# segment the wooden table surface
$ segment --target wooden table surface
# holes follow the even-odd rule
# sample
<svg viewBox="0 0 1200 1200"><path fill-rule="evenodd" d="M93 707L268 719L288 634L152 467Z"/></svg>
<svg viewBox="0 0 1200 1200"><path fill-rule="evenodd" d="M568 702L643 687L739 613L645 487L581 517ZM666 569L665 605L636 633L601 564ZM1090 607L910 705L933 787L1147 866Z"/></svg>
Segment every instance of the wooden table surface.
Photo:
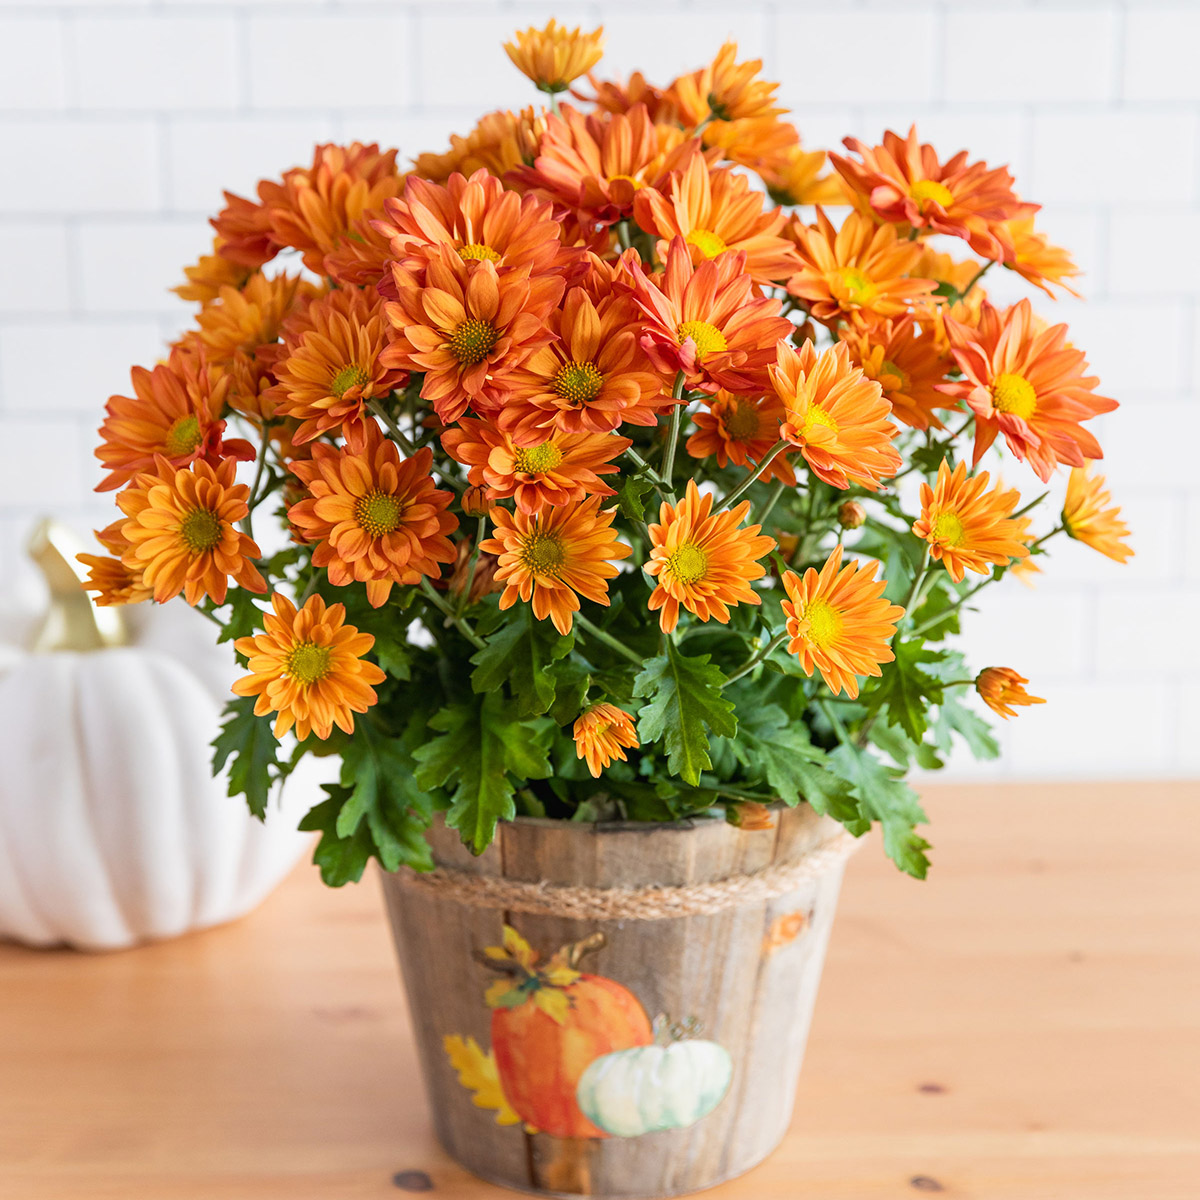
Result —
<svg viewBox="0 0 1200 1200"><path fill-rule="evenodd" d="M755 1172L705 1194L715 1200L897 1200L929 1194L997 1200L1198 1200L1200 1174L1200 782L1045 786L942 786L926 789L937 856L931 878L923 886L894 872L875 844L865 846L849 866L790 1135L779 1151ZM500 1200L513 1194L476 1181L453 1164L433 1142L376 879L338 892L325 890L306 864L256 913L236 924L133 951L95 957L0 946L0 1197L9 1200L366 1200L426 1191L455 1200Z"/></svg>

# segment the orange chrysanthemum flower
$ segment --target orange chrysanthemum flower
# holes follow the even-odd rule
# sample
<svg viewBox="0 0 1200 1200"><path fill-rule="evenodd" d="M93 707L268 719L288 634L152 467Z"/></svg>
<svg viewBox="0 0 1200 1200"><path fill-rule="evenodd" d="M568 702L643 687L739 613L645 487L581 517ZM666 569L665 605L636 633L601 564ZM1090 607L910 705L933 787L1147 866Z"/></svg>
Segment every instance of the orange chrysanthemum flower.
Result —
<svg viewBox="0 0 1200 1200"><path fill-rule="evenodd" d="M799 350L784 341L779 344L776 364L770 368L771 381L787 413L780 434L799 449L816 475L831 486L845 489L853 482L871 490L900 469L901 459L891 443L899 429L888 420L891 410L878 382L867 378L861 369L852 365L846 344L839 342L818 355L813 342L807 340Z"/></svg>
<svg viewBox="0 0 1200 1200"><path fill-rule="evenodd" d="M443 187L414 177L407 182L403 196L385 203L385 216L375 227L389 238L391 256L416 277L423 280L426 264L446 246L466 262L488 260L500 270L524 268L529 274L538 275L565 270L581 257L560 244L560 224L552 218L550 203L507 190L500 180L480 168L469 179L455 172Z"/></svg>
<svg viewBox="0 0 1200 1200"><path fill-rule="evenodd" d="M607 227L632 215L635 197L641 188L657 186L668 174L699 153L699 141L687 138L676 126L655 125L643 104L634 105L627 113L596 112L586 115L566 104L559 115L550 115L533 167L515 170L510 178L517 185L553 200L558 207L575 211L590 222Z"/></svg>
<svg viewBox="0 0 1200 1200"><path fill-rule="evenodd" d="M763 211L763 195L750 189L747 177L728 169L712 170L701 156L695 155L684 170L673 173L663 189L642 189L634 199L634 214L640 227L658 238L657 255L665 261L671 240L681 236L689 247L694 264L730 251L745 253L745 270L758 282L767 286L788 278L802 265L791 242L778 235L788 217L783 210Z"/></svg>
<svg viewBox="0 0 1200 1200"><path fill-rule="evenodd" d="M758 78L763 66L761 59L737 63L737 42L726 41L712 62L699 70L679 77L667 88L667 93L676 110L681 123L688 127L698 125L710 118L720 121L731 121L744 118L774 117L788 110L775 103L778 84Z"/></svg>
<svg viewBox="0 0 1200 1200"><path fill-rule="evenodd" d="M751 508L747 499L733 509L713 514L713 495L700 496L694 480L689 480L684 498L676 506L664 501L660 506L659 523L648 525L651 542L650 558L643 568L658 581L647 605L651 611L660 611L660 628L670 634L678 624L680 605L705 622L713 618L724 625L729 621L731 605L762 603L750 584L765 575L765 569L758 561L777 545L770 536L760 536L761 525L741 526Z"/></svg>
<svg viewBox="0 0 1200 1200"><path fill-rule="evenodd" d="M982 265L975 259L956 260L950 255L934 250L926 243L918 243L921 247L921 252L912 269L913 276L932 280L939 285L946 284L959 293L965 293L972 281L978 274ZM972 294L981 294L983 289L979 286ZM940 301L939 297L932 297L929 302Z"/></svg>
<svg viewBox="0 0 1200 1200"><path fill-rule="evenodd" d="M334 238L334 247L324 258L324 273L335 283L343 287L373 289L388 298L394 299L391 276L392 251L389 237L377 229L377 223L383 216L382 211L366 210L365 214Z"/></svg>
<svg viewBox="0 0 1200 1200"><path fill-rule="evenodd" d="M157 458L154 471L141 474L115 499L127 518L119 531L130 545L122 559L132 572L140 572L145 585L153 589L153 598L161 604L182 592L190 605L195 605L207 594L218 606L224 602L230 577L247 591L266 592L266 583L252 562L262 555L256 543L237 529L237 523L248 514L249 487L235 483L236 461L224 459L215 469L201 459L177 471L164 457Z"/></svg>
<svg viewBox="0 0 1200 1200"><path fill-rule="evenodd" d="M330 737L334 724L349 735L354 729L353 713L364 713L378 701L373 685L384 681L385 673L376 665L361 658L374 645L375 637L345 623L345 606L339 603L328 607L320 596L312 595L301 610L278 591L271 596L274 612L264 615L264 633L236 640L236 650L248 659L249 675L234 682L233 691L240 696L257 696L255 715L278 712L273 731L278 739L294 727L297 739L303 741L313 731L321 740Z"/></svg>
<svg viewBox="0 0 1200 1200"><path fill-rule="evenodd" d="M512 63L541 90L552 94L567 90L571 82L587 73L598 63L603 55L603 26L585 34L579 26L570 31L552 18L542 30L532 27L514 34L515 42L504 42L504 48Z"/></svg>
<svg viewBox="0 0 1200 1200"><path fill-rule="evenodd" d="M352 288L337 288L310 305L301 319L288 329L286 356L275 366L277 404L276 413L301 421L291 440L302 444L330 431L347 430L362 422L368 401L383 398L407 379L404 370L384 368L379 358L387 340L388 327L378 304L371 304L367 294Z"/></svg>
<svg viewBox="0 0 1200 1200"><path fill-rule="evenodd" d="M733 394L719 389L707 402L707 411L696 412L692 418L697 430L686 442L686 449L692 457L699 459L715 456L719 468L724 469L729 462L750 469L763 459L779 439L781 424L785 417L785 411L777 396L758 397ZM779 454L772 459L762 478L776 478L788 486L795 486L796 476L785 455Z"/></svg>
<svg viewBox="0 0 1200 1200"><path fill-rule="evenodd" d="M615 430L623 423L653 427L665 402L661 378L654 372L637 340L637 310L626 297L612 295L595 303L584 288L574 288L567 295L560 309L550 314L549 327L555 339L537 349L508 378L509 395L497 416L498 425L523 446L542 443L553 429L574 433L599 433Z"/></svg>
<svg viewBox="0 0 1200 1200"><path fill-rule="evenodd" d="M440 247L439 257L430 261L423 281L395 266L398 300L385 305L385 314L398 333L380 357L381 364L425 373L420 396L430 401L443 424L453 423L472 405L483 411L500 407L509 391L508 375L535 350L552 339L545 321L562 296L563 280L552 276L529 277L523 272L498 273L493 263L485 258L470 266L447 246Z"/></svg>
<svg viewBox="0 0 1200 1200"><path fill-rule="evenodd" d="M579 595L602 605L608 606L607 580L620 573L611 560L629 557L632 548L618 541L610 526L617 510L599 511L601 496L590 496L581 502L550 508L537 515L497 508L493 513L496 535L479 543L482 551L498 556L499 564L495 578L506 585L498 606L503 610L511 607L519 599L531 603L537 619L550 618L562 635L570 633L573 623L573 613L579 610Z"/></svg>
<svg viewBox="0 0 1200 1200"><path fill-rule="evenodd" d="M990 667L980 672L975 681L976 690L988 707L1005 719L1017 715L1013 706L1026 706L1045 703L1044 699L1032 696L1023 689L1028 680L1009 667Z"/></svg>
<svg viewBox="0 0 1200 1200"><path fill-rule="evenodd" d="M1133 556L1134 550L1122 540L1130 535L1129 527L1120 519L1121 508L1111 504L1111 495L1105 487L1105 477L1099 476L1091 477L1089 466L1071 470L1061 519L1065 532L1072 538L1082 542L1117 562L1123 563Z"/></svg>
<svg viewBox="0 0 1200 1200"><path fill-rule="evenodd" d="M810 567L802 578L787 570L781 578L789 599L780 603L786 618L789 653L796 654L807 676L819 670L826 684L836 694L842 690L853 700L859 695L858 675L881 676L880 664L893 661L894 656L888 644L905 609L889 603L883 596L887 582L873 579L879 563L855 561L841 568L843 546L836 546L819 573Z"/></svg>
<svg viewBox="0 0 1200 1200"><path fill-rule="evenodd" d="M988 492L989 475L986 471L968 479L966 463L959 463L952 473L947 461L943 460L939 467L935 488L921 484L922 513L912 527L914 534L929 543L931 558L942 561L954 582L962 582L965 568L983 575L990 574L990 564L1007 566L1012 559L1027 557L1028 551L1020 521L1010 518L1020 499L1017 490L1006 490L999 486Z"/></svg>
<svg viewBox="0 0 1200 1200"><path fill-rule="evenodd" d="M735 392L754 393L768 391L767 374L777 340L790 336L795 326L780 315L780 303L775 299L756 295L753 280L745 271L742 254L724 254L694 266L689 248L682 238L675 238L667 252L665 273L648 277L639 263L633 262L634 298L646 317L642 343L659 370L669 377L682 370L688 388L712 393L722 388Z"/></svg>
<svg viewBox="0 0 1200 1200"><path fill-rule="evenodd" d="M582 100L591 102L596 110L614 114L628 113L638 104L644 105L652 122L665 124L677 120L673 103L667 98L665 90L649 83L640 71L634 71L624 83L611 80L599 80L592 74L588 73L588 81L596 93L591 98L577 89L572 89L572 95Z"/></svg>
<svg viewBox="0 0 1200 1200"><path fill-rule="evenodd" d="M768 174L785 170L799 144L799 134L792 124L774 117L752 117L729 121L713 120L698 132L705 151L714 151L723 160L745 166L760 174Z"/></svg>
<svg viewBox="0 0 1200 1200"><path fill-rule="evenodd" d="M270 216L264 205L225 190L226 207L210 223L216 231L215 248L220 256L251 270L256 270L276 255L280 247L272 240ZM264 189L279 188L278 184L263 181L259 186L260 194Z"/></svg>
<svg viewBox="0 0 1200 1200"><path fill-rule="evenodd" d="M523 447L488 421L462 418L457 426L446 430L440 439L447 453L457 461L469 466L468 479L473 486L485 485L492 501L514 496L518 509L533 516L547 506L558 506L582 500L588 493L605 497L616 494L599 476L619 471L611 461L632 444L629 439L606 433L568 433L552 428L541 444Z"/></svg>
<svg viewBox="0 0 1200 1200"><path fill-rule="evenodd" d="M932 292L936 285L932 280L910 277L921 252L919 244L899 238L894 226L876 224L858 212L849 214L839 230L835 230L824 211L818 207L815 227L796 221L791 228L803 266L787 281L788 292L805 302L812 317L834 328L842 319L861 324L880 318L901 316L914 301Z"/></svg>
<svg viewBox="0 0 1200 1200"><path fill-rule="evenodd" d="M1004 223L1004 230L1013 247L1013 255L1006 265L1053 298L1052 284L1077 297L1081 294L1066 281L1081 274L1068 251L1049 242L1045 235L1035 230L1033 215L1016 217Z"/></svg>
<svg viewBox="0 0 1200 1200"><path fill-rule="evenodd" d="M413 174L435 183L444 183L455 171L469 176L481 168L502 179L513 169L533 163L539 143L546 131L546 112L529 106L518 114L501 110L486 114L467 136L451 135L451 148L442 154L422 153L415 158Z"/></svg>
<svg viewBox="0 0 1200 1200"><path fill-rule="evenodd" d="M632 717L617 706L605 702L592 705L574 722L573 731L577 757L586 760L589 771L594 778L599 778L603 769L616 759L626 762L625 748L637 748L639 742Z"/></svg>
<svg viewBox="0 0 1200 1200"><path fill-rule="evenodd" d="M871 212L886 222L964 238L976 252L992 259L1011 258L1011 247L1000 224L1017 214L1020 202L1013 190L1013 179L1006 167L990 169L982 162L967 164L968 152L962 151L942 165L932 146L919 144L914 125L904 139L891 131L885 132L882 146L870 147L853 137L843 140L847 149L860 157L861 162L833 153L830 161Z"/></svg>
<svg viewBox="0 0 1200 1200"><path fill-rule="evenodd" d="M780 165L774 169L764 170L760 173L770 196L777 204L786 206L809 205L837 205L847 203L848 199L843 185L838 175L820 175L827 158L825 151L805 151L798 143L789 149Z"/></svg>
<svg viewBox="0 0 1200 1200"><path fill-rule="evenodd" d="M124 559L131 545L121 532L125 520L119 519L102 530L95 531L97 539L114 557L85 554L78 554L76 559L90 568L83 590L96 592L93 602L99 607L140 603L153 597L153 588L146 584L141 571L126 564Z"/></svg>
<svg viewBox="0 0 1200 1200"><path fill-rule="evenodd" d="M1094 393L1098 378L1082 374L1086 367L1085 354L1067 344L1067 326L1062 324L1040 329L1027 299L1001 313L985 302L977 330L948 319L946 325L953 355L965 377L959 382L941 385L944 392L964 399L976 416L974 463L978 462L1001 432L1015 457L1028 462L1042 480L1047 482L1060 461L1079 468L1089 459L1101 459L1102 451L1094 436L1082 428L1080 422L1116 409L1117 401Z"/></svg>
<svg viewBox="0 0 1200 1200"><path fill-rule="evenodd" d="M292 471L307 485L309 496L288 509L288 518L301 537L310 542L319 542L312 554L313 565L325 568L334 586L345 586L356 580L365 584L369 603L377 608L386 601L394 584L416 584L424 576L440 577L440 563L453 563L456 551L446 535L457 529L457 519L446 511L454 493L436 489L430 474L433 453L427 446L403 461L394 443L384 437L372 420L352 429L344 449L337 450L322 443L314 444L312 461L292 463Z"/></svg>
<svg viewBox="0 0 1200 1200"><path fill-rule="evenodd" d="M254 273L254 269L225 257L220 253L222 238L214 238L213 253L201 257L195 265L185 268L186 283L175 287L172 291L186 301L196 302L205 305L217 299L223 286L229 286L240 290Z"/></svg>
<svg viewBox="0 0 1200 1200"><path fill-rule="evenodd" d="M842 337L849 350L851 361L861 368L865 376L879 383L896 419L913 428L921 430L944 427L941 421L935 414L935 410L953 407L938 389L952 363L948 355L939 350L936 333L931 329L918 329L911 314L894 322L889 320L865 329L849 327L843 330Z"/></svg>
<svg viewBox="0 0 1200 1200"><path fill-rule="evenodd" d="M94 453L109 472L95 490L104 492L124 486L136 473L152 469L159 455L167 460L178 469L200 458L214 465L224 458L254 459L255 449L243 439L224 439L226 424L221 418L229 388L226 379L215 379L200 355L183 347L174 348L167 362L148 370L136 365L131 371L134 397L113 395L106 405L106 417L99 431L101 443Z"/></svg>

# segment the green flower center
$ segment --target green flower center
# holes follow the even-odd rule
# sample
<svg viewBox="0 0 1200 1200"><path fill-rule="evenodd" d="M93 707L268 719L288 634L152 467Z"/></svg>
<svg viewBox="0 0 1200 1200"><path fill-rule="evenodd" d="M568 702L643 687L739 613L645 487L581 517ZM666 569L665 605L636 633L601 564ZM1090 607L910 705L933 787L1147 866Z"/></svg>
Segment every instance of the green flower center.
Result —
<svg viewBox="0 0 1200 1200"><path fill-rule="evenodd" d="M450 336L449 345L452 354L464 366L474 365L484 360L495 346L499 338L499 332L490 322L471 316L459 324Z"/></svg>
<svg viewBox="0 0 1200 1200"><path fill-rule="evenodd" d="M675 580L686 585L691 585L703 579L708 572L708 555L699 547L691 542L680 547L667 559L667 564Z"/></svg>
<svg viewBox="0 0 1200 1200"><path fill-rule="evenodd" d="M932 529L933 536L937 543L954 548L960 546L965 538L965 531L963 522L956 513L948 511L941 513L935 518Z"/></svg>
<svg viewBox="0 0 1200 1200"><path fill-rule="evenodd" d="M328 647L318 646L311 642L304 642L296 645L288 654L285 661L285 673L307 687L326 677L331 669L331 653Z"/></svg>
<svg viewBox="0 0 1200 1200"><path fill-rule="evenodd" d="M209 551L222 540L222 523L215 513L205 508L194 508L186 515L181 523L179 532L183 541L194 554L200 554Z"/></svg>
<svg viewBox="0 0 1200 1200"><path fill-rule="evenodd" d="M599 395L604 383L604 377L593 362L572 362L562 365L555 375L551 385L556 393L570 405L577 407L592 401Z"/></svg>
<svg viewBox="0 0 1200 1200"><path fill-rule="evenodd" d="M177 419L170 427L164 440L164 449L166 456L172 459L191 454L198 446L201 440L201 435L199 419L195 414L188 414Z"/></svg>
<svg viewBox="0 0 1200 1200"><path fill-rule="evenodd" d="M527 537L521 552L521 557L524 564L533 574L556 576L566 560L566 553L561 538L555 533L535 529Z"/></svg>
<svg viewBox="0 0 1200 1200"><path fill-rule="evenodd" d="M370 380L370 375L364 367L356 363L344 365L335 375L329 384L331 394L340 400L351 387L364 387Z"/></svg>
<svg viewBox="0 0 1200 1200"><path fill-rule="evenodd" d="M539 474L552 470L562 462L564 456L560 449L548 441L537 446L526 448L517 448L513 453L514 473Z"/></svg>
<svg viewBox="0 0 1200 1200"><path fill-rule="evenodd" d="M873 281L859 269L855 267L843 267L839 273L840 279L846 294L846 298L849 303L857 305L867 305L878 295L878 289Z"/></svg>
<svg viewBox="0 0 1200 1200"><path fill-rule="evenodd" d="M392 532L398 527L404 506L398 497L377 491L373 491L356 499L354 507L354 516L360 527L372 538L381 537Z"/></svg>
<svg viewBox="0 0 1200 1200"><path fill-rule="evenodd" d="M723 419L723 425L727 435L734 440L741 441L751 440L757 435L760 425L759 413L755 405L749 400L737 400L726 412Z"/></svg>

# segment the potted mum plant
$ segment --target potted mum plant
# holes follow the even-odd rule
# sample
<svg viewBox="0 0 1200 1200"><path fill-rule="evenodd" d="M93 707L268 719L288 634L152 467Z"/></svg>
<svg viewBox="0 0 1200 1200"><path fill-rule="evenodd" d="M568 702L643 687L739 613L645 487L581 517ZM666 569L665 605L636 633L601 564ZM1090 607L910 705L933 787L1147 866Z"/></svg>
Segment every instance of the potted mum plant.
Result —
<svg viewBox="0 0 1200 1200"><path fill-rule="evenodd" d="M939 767L958 740L982 757L998 751L969 694L1005 718L1037 699L1013 667L968 668L952 640L979 589L1038 571L1051 541L1065 535L1124 561L1126 530L1090 462L1102 454L1086 423L1113 408L1062 326L987 300L985 275L1007 268L1050 297L1077 275L1070 257L1041 235L1009 172L889 131L878 146L847 138L843 155L804 150L755 62L739 62L735 45L667 85L595 78L602 37L551 23L505 47L550 105L487 115L443 154L421 154L407 171L377 145L319 146L310 165L260 183L255 200L227 194L212 248L177 290L199 310L163 364L133 371L134 396L111 398L98 452L122 515L98 535L110 556L89 558L99 604L183 598L209 616L244 665L214 757L257 816L304 755L338 755L342 776L304 820L324 880L338 886L379 862L440 1137L450 1153L479 1175L526 1189L605 1196L677 1195L744 1171L773 1149L787 1125L845 854L874 825L899 869L923 878L929 849L909 769ZM1040 485L1068 472L1065 506L1051 517ZM288 531L268 553L256 538L269 519ZM960 239L961 257L933 248L932 236Z"/></svg>

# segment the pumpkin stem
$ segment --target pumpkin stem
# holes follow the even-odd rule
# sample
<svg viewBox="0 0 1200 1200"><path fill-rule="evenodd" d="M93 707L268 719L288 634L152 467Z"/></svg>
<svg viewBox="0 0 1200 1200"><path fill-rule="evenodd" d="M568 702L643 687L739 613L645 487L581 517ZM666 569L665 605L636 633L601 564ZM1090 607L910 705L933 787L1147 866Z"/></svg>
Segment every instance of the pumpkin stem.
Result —
<svg viewBox="0 0 1200 1200"><path fill-rule="evenodd" d="M571 969L577 969L582 958L588 954L601 949L607 944L605 933L597 931L585 938L562 947L557 956L561 958Z"/></svg>

